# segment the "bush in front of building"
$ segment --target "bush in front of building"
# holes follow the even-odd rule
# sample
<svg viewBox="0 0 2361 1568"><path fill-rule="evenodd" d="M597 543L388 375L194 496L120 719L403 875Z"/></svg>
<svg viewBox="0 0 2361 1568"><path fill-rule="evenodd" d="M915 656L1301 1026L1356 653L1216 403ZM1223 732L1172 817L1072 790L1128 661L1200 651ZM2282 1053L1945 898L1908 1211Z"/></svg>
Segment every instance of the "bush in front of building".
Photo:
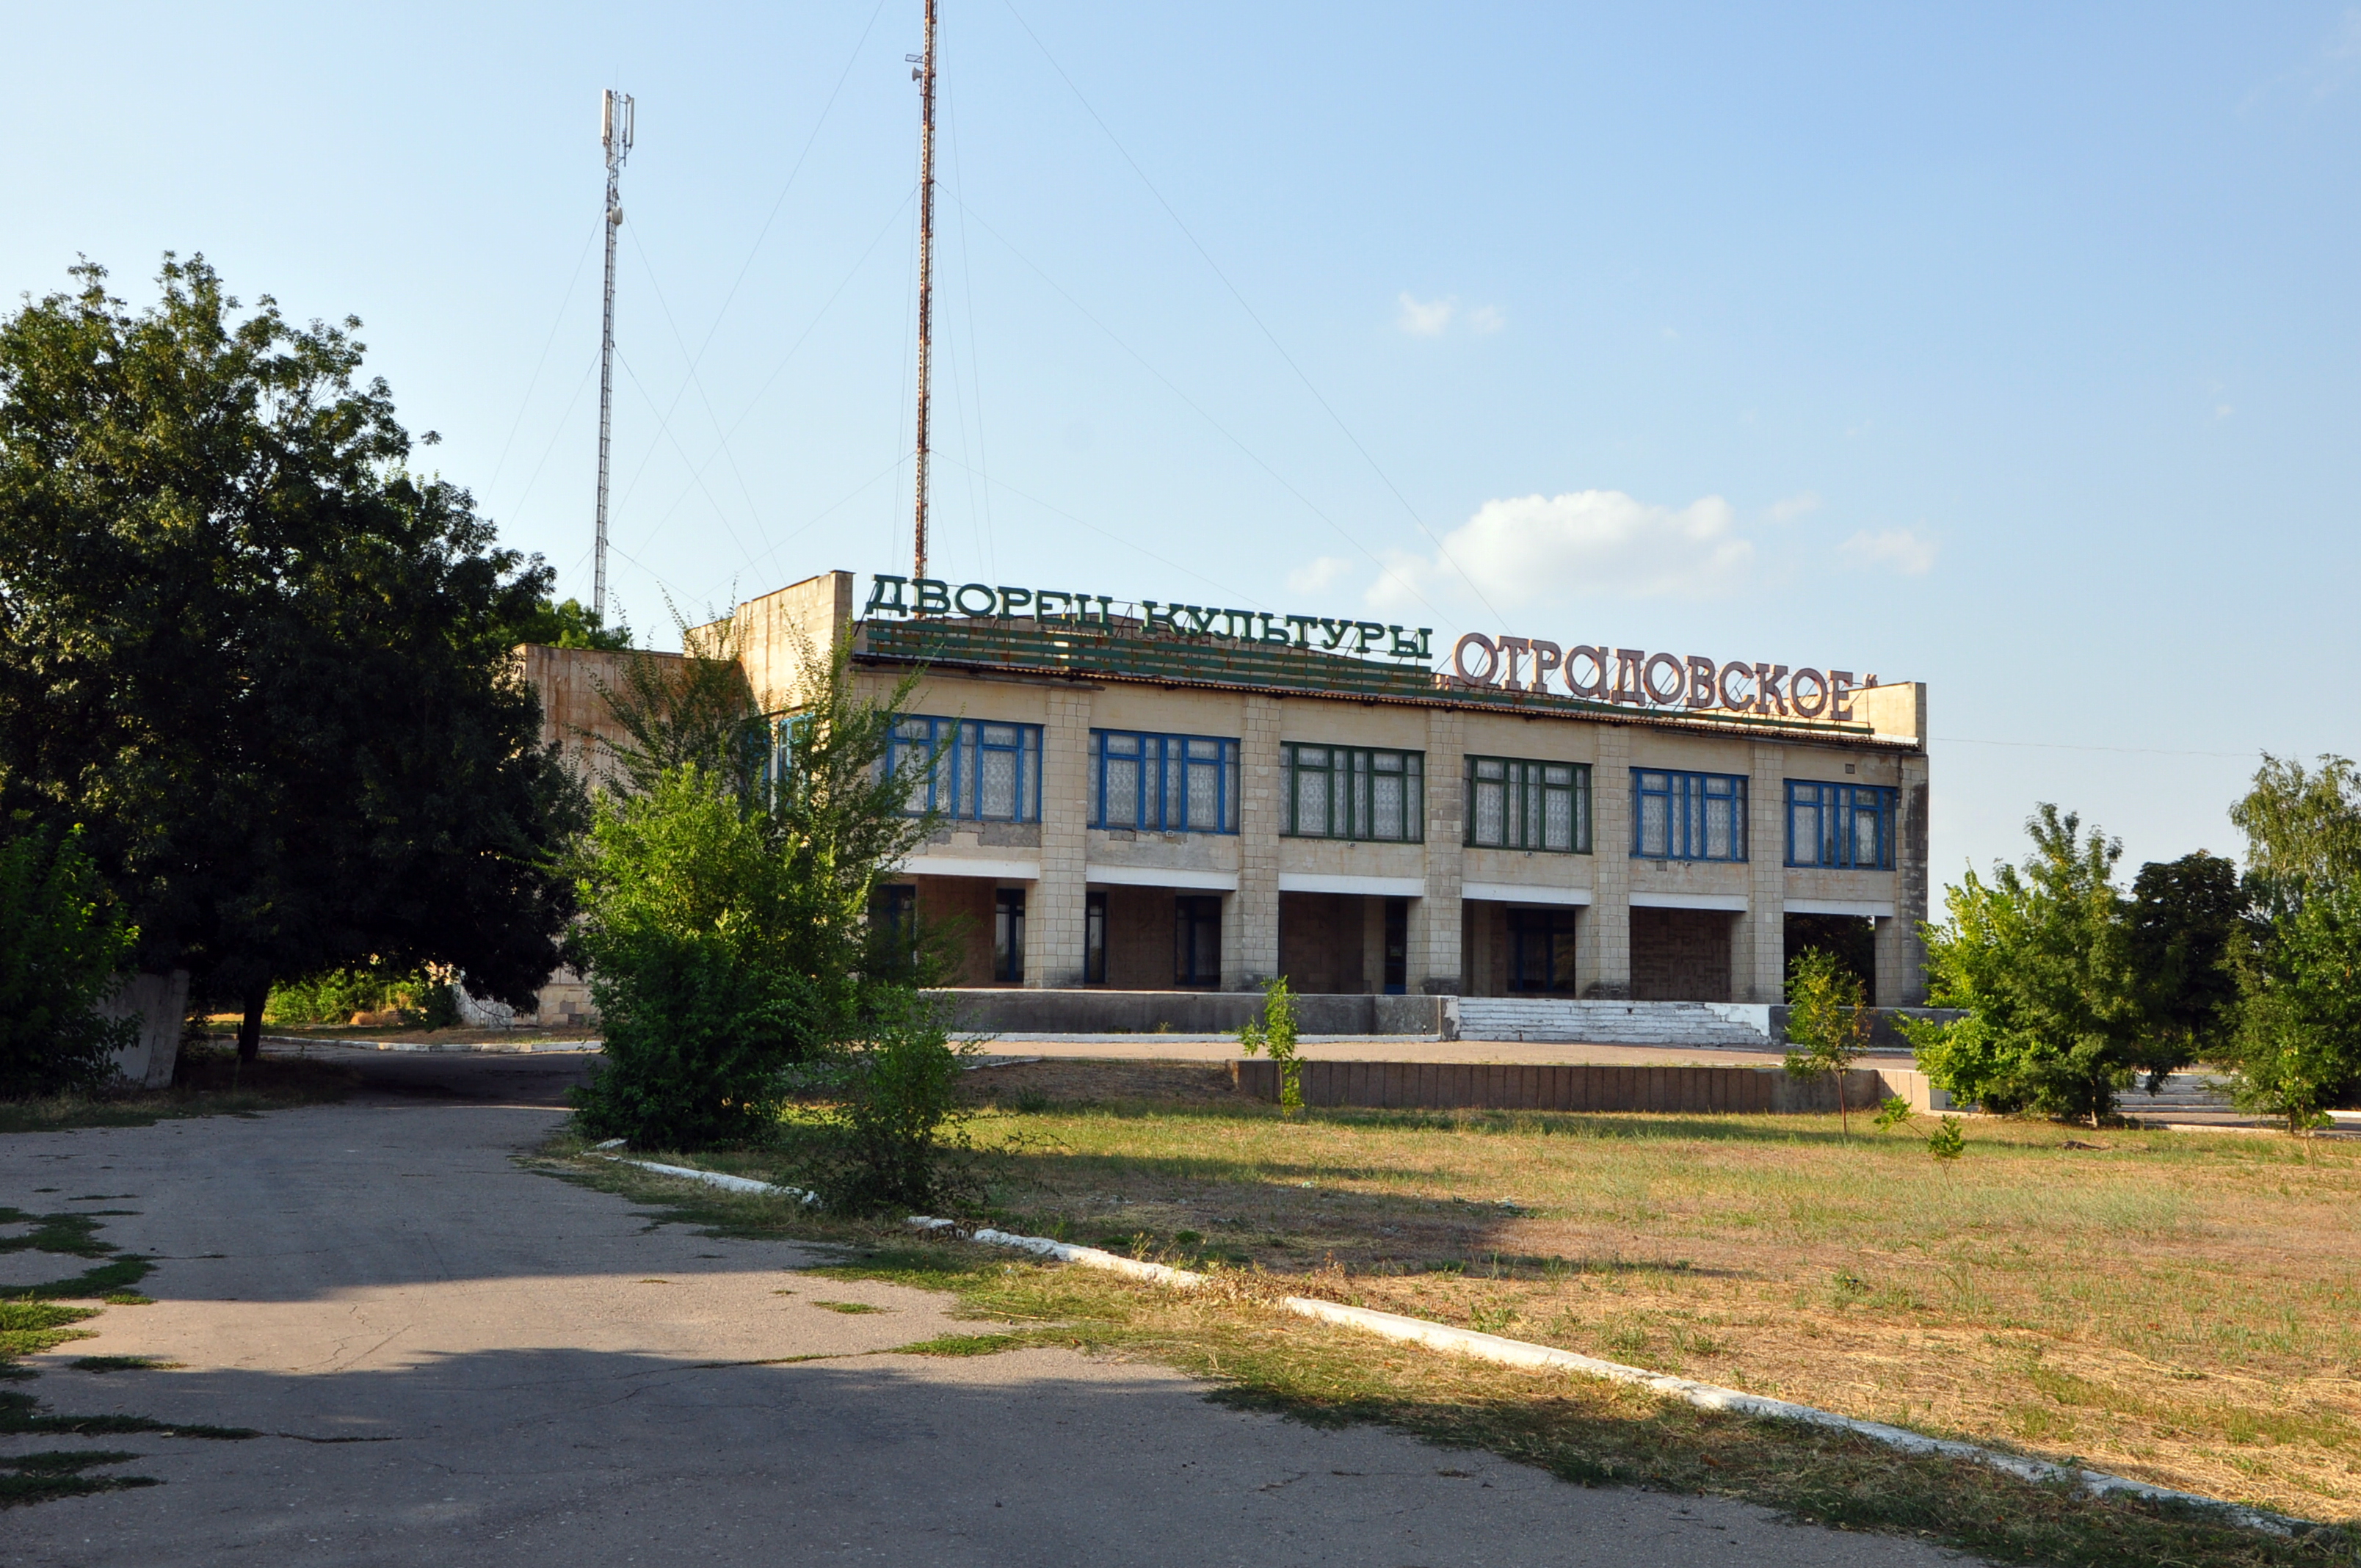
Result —
<svg viewBox="0 0 2361 1568"><path fill-rule="evenodd" d="M2143 1057L2147 1022L2130 948L2125 904L2112 877L2122 846L2095 829L2085 839L2078 817L2044 803L2026 824L2036 848L2021 869L1996 863L1989 883L1971 871L1961 883L1946 889L1947 920L1926 927L1931 1005L1965 1010L1965 1016L1947 1025L1901 1019L1930 1079L1961 1102L1997 1112L2025 1112L2096 1121L2111 1112Z"/></svg>
<svg viewBox="0 0 2361 1568"><path fill-rule="evenodd" d="M935 1211L965 1203L975 1188L964 1127L970 1114L958 1089L969 1048L952 1045L944 1024L945 1003L906 987L886 985L871 993L869 1015L857 1039L838 1047L810 1081L828 1094L810 1118L795 1124L802 1144L801 1179L834 1208L858 1212L885 1209Z"/></svg>
<svg viewBox="0 0 2361 1568"><path fill-rule="evenodd" d="M137 1018L102 1019L94 1010L112 991L137 939L124 911L102 882L75 829L61 836L20 820L0 840L0 1098L22 1098L96 1088L112 1074L111 1055L137 1036Z"/></svg>

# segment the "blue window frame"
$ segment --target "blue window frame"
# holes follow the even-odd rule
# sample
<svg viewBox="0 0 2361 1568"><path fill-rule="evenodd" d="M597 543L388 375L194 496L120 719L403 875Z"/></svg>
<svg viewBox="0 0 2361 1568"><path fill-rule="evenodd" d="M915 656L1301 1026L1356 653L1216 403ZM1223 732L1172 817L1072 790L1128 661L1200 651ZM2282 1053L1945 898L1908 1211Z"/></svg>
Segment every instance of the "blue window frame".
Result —
<svg viewBox="0 0 2361 1568"><path fill-rule="evenodd" d="M1747 861L1747 777L1634 768L1633 775L1633 857L1675 861Z"/></svg>
<svg viewBox="0 0 2361 1568"><path fill-rule="evenodd" d="M1792 781L1786 783L1786 866L1886 870L1894 869L1894 820L1897 791L1888 786Z"/></svg>
<svg viewBox="0 0 2361 1568"><path fill-rule="evenodd" d="M1038 822L1040 818L1041 726L911 715L899 721L889 743L886 764L889 773L911 766L926 770L925 780L913 790L908 809L912 816L934 809L955 820Z"/></svg>
<svg viewBox="0 0 2361 1568"><path fill-rule="evenodd" d="M1238 741L1218 738L1095 729L1091 732L1092 793L1089 826L1099 828L1233 834L1237 831Z"/></svg>

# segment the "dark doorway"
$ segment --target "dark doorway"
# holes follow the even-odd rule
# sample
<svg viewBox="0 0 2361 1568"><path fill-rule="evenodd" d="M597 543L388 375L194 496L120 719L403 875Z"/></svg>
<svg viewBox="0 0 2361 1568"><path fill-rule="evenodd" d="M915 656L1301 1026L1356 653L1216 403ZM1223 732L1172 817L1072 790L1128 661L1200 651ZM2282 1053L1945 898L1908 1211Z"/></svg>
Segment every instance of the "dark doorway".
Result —
<svg viewBox="0 0 2361 1568"><path fill-rule="evenodd" d="M873 961L887 964L892 978L903 979L914 971L917 953L917 886L910 884L887 884L874 891L871 909L872 925L884 939L873 947Z"/></svg>
<svg viewBox="0 0 2361 1568"><path fill-rule="evenodd" d="M1219 988L1221 900L1218 896L1182 895L1175 901L1175 983L1178 988Z"/></svg>
<svg viewBox="0 0 2361 1568"><path fill-rule="evenodd" d="M1383 990L1385 994L1404 995L1407 990L1408 900L1389 898L1385 905Z"/></svg>
<svg viewBox="0 0 2361 1568"><path fill-rule="evenodd" d="M1015 984L1023 982L1025 968L1025 891L1005 888L995 891L994 930L994 981L999 983Z"/></svg>
<svg viewBox="0 0 2361 1568"><path fill-rule="evenodd" d="M1084 984L1104 984L1107 977L1107 894L1104 892L1086 893L1085 923Z"/></svg>
<svg viewBox="0 0 2361 1568"><path fill-rule="evenodd" d="M1569 909L1511 909L1507 912L1509 945L1508 987L1512 992L1575 994L1577 991L1576 963L1576 911Z"/></svg>
<svg viewBox="0 0 2361 1568"><path fill-rule="evenodd" d="M1789 914L1784 917L1784 972L1791 973L1794 962L1803 952L1817 948L1832 953L1841 965L1861 979L1871 1005L1876 1005L1874 921L1863 916Z"/></svg>

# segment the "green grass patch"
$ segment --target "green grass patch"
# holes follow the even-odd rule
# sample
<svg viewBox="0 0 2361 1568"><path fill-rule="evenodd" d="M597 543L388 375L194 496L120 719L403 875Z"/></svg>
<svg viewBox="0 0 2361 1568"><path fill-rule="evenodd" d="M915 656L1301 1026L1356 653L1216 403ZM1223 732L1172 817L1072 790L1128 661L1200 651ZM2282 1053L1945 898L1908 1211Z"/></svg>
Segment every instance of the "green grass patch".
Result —
<svg viewBox="0 0 2361 1568"><path fill-rule="evenodd" d="M163 1119L219 1114L248 1115L289 1107L338 1102L358 1086L358 1075L348 1068L312 1059L265 1057L251 1064L237 1063L234 1049L205 1045L183 1047L173 1085L160 1090L128 1090L0 1102L0 1134L53 1131L73 1128L145 1126Z"/></svg>
<svg viewBox="0 0 2361 1568"><path fill-rule="evenodd" d="M129 1462L141 1456L124 1451L88 1450L84 1451L48 1451L0 1458L0 1508L27 1505L63 1497L159 1485L155 1478L141 1476L94 1476L86 1473L93 1469Z"/></svg>
<svg viewBox="0 0 2361 1568"><path fill-rule="evenodd" d="M835 1312L850 1315L869 1314L884 1312L886 1309L870 1304L851 1301L829 1300L815 1300L811 1304Z"/></svg>
<svg viewBox="0 0 2361 1568"><path fill-rule="evenodd" d="M91 1331L77 1329L71 1326L97 1314L97 1309L63 1306L43 1301L0 1301L0 1362L43 1352L72 1340L92 1337Z"/></svg>
<svg viewBox="0 0 2361 1568"><path fill-rule="evenodd" d="M1030 1342L1024 1336L1005 1333L949 1334L895 1347L885 1354L956 1357L990 1355L1027 1347Z"/></svg>
<svg viewBox="0 0 2361 1568"><path fill-rule="evenodd" d="M170 1370L181 1368L184 1364L142 1355L95 1355L77 1357L69 1364L71 1369L96 1374L104 1374L121 1371Z"/></svg>

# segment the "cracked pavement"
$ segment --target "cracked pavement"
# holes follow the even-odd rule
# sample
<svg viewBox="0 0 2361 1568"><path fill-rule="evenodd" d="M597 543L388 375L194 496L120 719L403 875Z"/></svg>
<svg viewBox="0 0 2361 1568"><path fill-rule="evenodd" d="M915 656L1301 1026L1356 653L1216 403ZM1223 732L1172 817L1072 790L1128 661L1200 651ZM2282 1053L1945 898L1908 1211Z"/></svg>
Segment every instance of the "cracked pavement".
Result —
<svg viewBox="0 0 2361 1568"><path fill-rule="evenodd" d="M1926 1543L1795 1526L1735 1502L1572 1486L1529 1468L1370 1429L1325 1431L1205 1403L1205 1386L1164 1369L1044 1350L949 1360L876 1353L978 1324L947 1317L948 1299L893 1286L810 1278L815 1255L788 1244L707 1239L677 1225L652 1226L623 1200L521 1170L512 1159L554 1126L580 1058L395 1058L356 1052L370 1088L340 1106L0 1138L0 1201L43 1212L102 1192L137 1213L107 1219L102 1238L159 1260L143 1287L156 1306L110 1308L23 1387L62 1413L120 1412L263 1430L257 1440L0 1438L12 1453L71 1445L127 1447L141 1457L120 1468L166 1484L8 1511L0 1563L66 1565L276 1562L330 1564L1065 1563L1752 1565L1848 1568L1957 1562ZM85 1354L159 1356L178 1368L97 1376L66 1366ZM823 1299L881 1308L848 1315Z"/></svg>

